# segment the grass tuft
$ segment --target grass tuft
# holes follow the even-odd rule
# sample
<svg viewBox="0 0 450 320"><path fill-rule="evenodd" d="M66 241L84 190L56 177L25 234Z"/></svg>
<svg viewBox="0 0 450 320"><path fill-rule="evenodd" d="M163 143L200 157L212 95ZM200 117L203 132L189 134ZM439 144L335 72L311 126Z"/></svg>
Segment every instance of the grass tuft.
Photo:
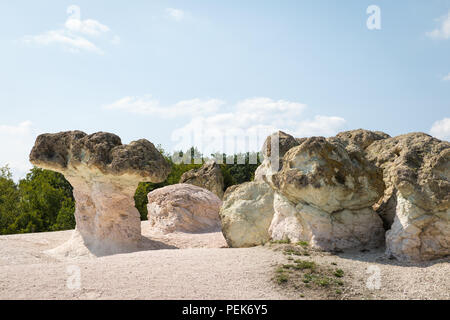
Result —
<svg viewBox="0 0 450 320"><path fill-rule="evenodd" d="M314 270L316 269L316 265L315 262L311 261L305 261L297 259L298 260L294 260L294 263L296 263L296 269L303 270L307 269Z"/></svg>
<svg viewBox="0 0 450 320"><path fill-rule="evenodd" d="M304 247L308 247L309 245L310 244L306 241L300 241L296 243L298 245Z"/></svg>
<svg viewBox="0 0 450 320"><path fill-rule="evenodd" d="M344 275L344 271L341 269L336 269L334 273L333 273L335 277L342 278Z"/></svg>
<svg viewBox="0 0 450 320"><path fill-rule="evenodd" d="M271 243L276 244L289 244L291 243L290 239L283 239L281 240L272 240Z"/></svg>
<svg viewBox="0 0 450 320"><path fill-rule="evenodd" d="M283 273L279 273L276 277L276 281L278 284L282 284L287 282L289 278L287 274Z"/></svg>

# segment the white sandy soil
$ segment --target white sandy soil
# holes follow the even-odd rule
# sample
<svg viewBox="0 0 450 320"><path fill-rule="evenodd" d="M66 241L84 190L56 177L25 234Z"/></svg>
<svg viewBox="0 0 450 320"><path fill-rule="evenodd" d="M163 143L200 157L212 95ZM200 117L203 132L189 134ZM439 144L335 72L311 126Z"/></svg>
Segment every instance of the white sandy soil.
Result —
<svg viewBox="0 0 450 320"><path fill-rule="evenodd" d="M189 234L180 233L167 235L151 233L146 222L142 223L144 239L141 251L96 258L60 259L49 256L43 252L56 247L70 239L72 231L20 235L0 236L0 299L310 299L321 298L321 294L301 297L301 293L281 287L272 280L276 266L286 262L286 256L271 246L235 249L228 248L221 233ZM345 271L347 285L341 298L346 299L450 299L450 264L448 259L417 265L407 265L385 258L381 249L368 252L349 252L336 255L325 253L315 253L308 257L318 263L327 265L334 263ZM366 273L369 266L379 267L381 279L380 289L369 290L365 285L371 273ZM80 277L80 287L76 283L78 269Z"/></svg>

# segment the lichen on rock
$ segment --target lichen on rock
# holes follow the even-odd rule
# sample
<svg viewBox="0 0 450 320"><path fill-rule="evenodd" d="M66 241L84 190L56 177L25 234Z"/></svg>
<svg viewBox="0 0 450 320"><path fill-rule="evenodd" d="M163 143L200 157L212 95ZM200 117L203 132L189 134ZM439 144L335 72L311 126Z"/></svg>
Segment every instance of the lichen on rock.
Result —
<svg viewBox="0 0 450 320"><path fill-rule="evenodd" d="M282 131L279 131L274 133L267 137L263 145L261 152L263 159L262 164L256 169L255 174L255 181L265 181L265 177L277 172L282 168L283 164L283 158L286 153L292 148L299 145L302 141L301 139L297 139L290 135Z"/></svg>
<svg viewBox="0 0 450 320"><path fill-rule="evenodd" d="M383 170L383 174L386 187L383 197L377 202L377 207L383 209L386 215L392 219L391 225L386 235L387 253L399 259L406 260L428 260L450 255L450 143L432 137L424 133L411 133L375 142L366 149L368 159Z"/></svg>
<svg viewBox="0 0 450 320"><path fill-rule="evenodd" d="M288 239L292 241L308 241L314 247L326 250L336 250L359 247L375 247L383 244L384 232L381 219L370 207L383 195L384 187L381 170L366 160L362 151L353 144L346 144L338 139L327 139L323 137L312 137L305 140L299 145L292 148L284 155L282 170L268 177L267 181L277 193L274 204L275 214L270 229L271 235L274 240Z"/></svg>
<svg viewBox="0 0 450 320"><path fill-rule="evenodd" d="M255 182L255 181L229 187L225 193L224 197L223 204L220 210L220 216L222 223L222 232L227 242L230 247L247 247L264 244L270 239L269 228L274 213L273 206L274 193L270 187L264 182Z"/></svg>
<svg viewBox="0 0 450 320"><path fill-rule="evenodd" d="M301 202L313 205L329 213L345 209L362 209L370 206L378 200L384 191L384 183L382 179L382 171L366 160L362 154L354 150L350 152L341 144L335 141L330 141L322 137L313 137L305 140L302 144L291 149L284 155L283 168L277 173L272 175L268 181L271 186L294 204Z"/></svg>
<svg viewBox="0 0 450 320"><path fill-rule="evenodd" d="M330 140L338 139L346 145L352 144L357 146L363 150L366 150L370 145L376 141L378 141L389 138L391 137L387 134L380 131L373 131L362 129L358 129L356 130L346 131L338 133L335 137L330 138Z"/></svg>
<svg viewBox="0 0 450 320"><path fill-rule="evenodd" d="M30 162L39 167L62 173L72 186L76 205L75 211L76 229L72 241L82 241L86 249L95 256L103 255L132 250L136 248L141 237L140 216L134 205L134 194L139 182L161 182L165 180L170 171L170 166L153 144L145 139L134 141L127 145L123 145L120 138L116 135L104 132L100 132L89 135L80 131L71 131L52 134L43 134L38 136L30 155ZM72 249L77 246L73 243L55 249L54 253L65 255L73 255Z"/></svg>
<svg viewBox="0 0 450 320"><path fill-rule="evenodd" d="M181 177L179 183L185 183L194 185L199 187L204 188L212 192L222 199L224 194L224 180L222 172L219 165L216 162L212 161L204 164L201 168L197 169L193 169L184 173Z"/></svg>

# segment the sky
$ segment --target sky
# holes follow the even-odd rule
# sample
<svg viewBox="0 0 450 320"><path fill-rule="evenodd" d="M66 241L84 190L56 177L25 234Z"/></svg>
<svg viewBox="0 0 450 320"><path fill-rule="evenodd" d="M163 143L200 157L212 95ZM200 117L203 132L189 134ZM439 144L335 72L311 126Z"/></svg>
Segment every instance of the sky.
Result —
<svg viewBox="0 0 450 320"><path fill-rule="evenodd" d="M0 167L8 163L16 178L23 177L30 166L28 156L37 134L73 130L89 133L105 131L119 135L124 143L145 138L169 151L187 148L193 144L206 154L216 151L230 152L259 149L266 135L279 129L298 137L311 136L331 136L341 131L361 128L384 131L392 136L410 132L422 131L444 140L450 140L450 0L406 0L392 1L370 0L275 1L249 0L116 1L96 0L86 1L44 0L38 1L0 0Z"/></svg>

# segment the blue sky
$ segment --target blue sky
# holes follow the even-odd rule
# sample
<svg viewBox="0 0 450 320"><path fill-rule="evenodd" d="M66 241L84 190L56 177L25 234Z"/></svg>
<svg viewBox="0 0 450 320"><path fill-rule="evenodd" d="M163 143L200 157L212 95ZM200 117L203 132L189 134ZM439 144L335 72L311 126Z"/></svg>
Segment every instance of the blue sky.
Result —
<svg viewBox="0 0 450 320"><path fill-rule="evenodd" d="M450 139L450 0L405 1L286 1L132 1L18 1L0 2L0 105L2 110L0 120L0 166L9 163L18 177L29 167L27 157L37 134L78 129L86 132L107 131L118 134L125 144L134 139L145 138L170 150L190 144L180 136L196 136L195 130L202 128L201 135L209 137L227 133L239 135L263 135L275 129L282 129L297 136L332 135L340 131L359 128L386 131L390 136L420 130L444 139ZM381 15L381 30L368 30L366 23L370 15L365 12L369 5L378 5ZM200 144L206 152L225 147L217 143L209 141Z"/></svg>

